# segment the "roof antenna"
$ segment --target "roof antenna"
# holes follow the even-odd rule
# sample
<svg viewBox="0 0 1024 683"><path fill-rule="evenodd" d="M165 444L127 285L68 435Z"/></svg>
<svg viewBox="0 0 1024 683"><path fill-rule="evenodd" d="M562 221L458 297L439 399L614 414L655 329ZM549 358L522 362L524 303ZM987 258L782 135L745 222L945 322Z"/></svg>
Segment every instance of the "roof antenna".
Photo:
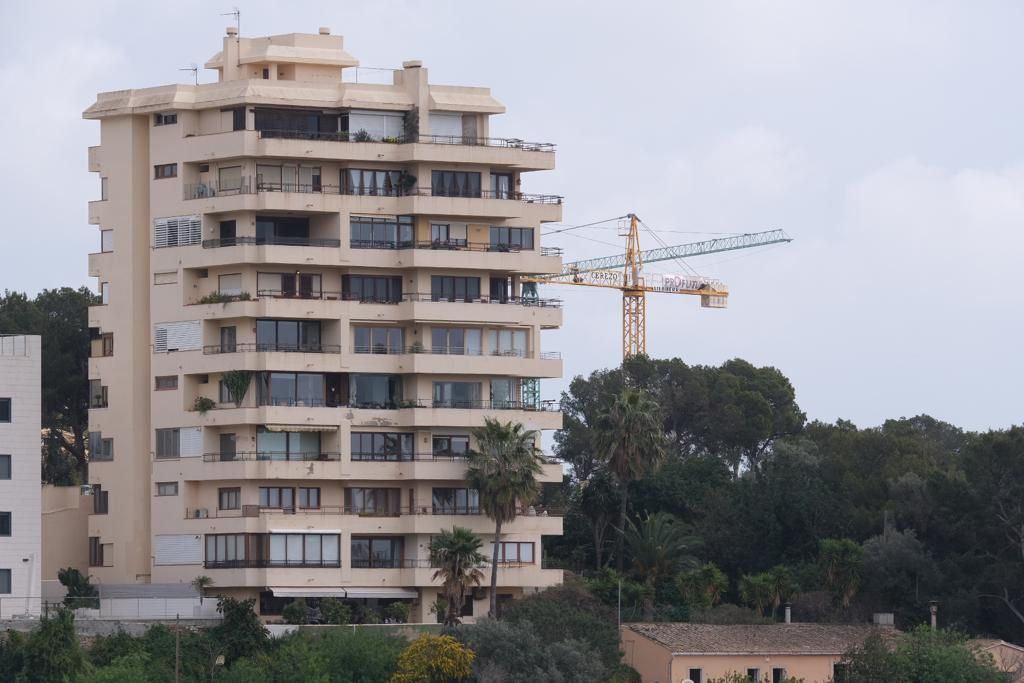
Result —
<svg viewBox="0 0 1024 683"><path fill-rule="evenodd" d="M240 47L240 19L241 13L237 6L234 6L232 12L222 13L221 16L230 16L234 17L236 28L236 45ZM240 66L240 49L236 50L237 54L238 62L236 66Z"/></svg>
<svg viewBox="0 0 1024 683"><path fill-rule="evenodd" d="M193 73L194 78L194 82L197 87L198 83L198 65L193 62L191 68L181 68L177 70L182 71L189 71Z"/></svg>

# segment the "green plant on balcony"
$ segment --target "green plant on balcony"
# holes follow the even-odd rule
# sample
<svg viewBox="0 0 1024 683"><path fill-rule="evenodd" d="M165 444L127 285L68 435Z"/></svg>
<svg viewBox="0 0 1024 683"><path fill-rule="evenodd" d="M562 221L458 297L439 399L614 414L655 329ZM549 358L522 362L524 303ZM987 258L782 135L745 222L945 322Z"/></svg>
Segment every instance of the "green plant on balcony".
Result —
<svg viewBox="0 0 1024 683"><path fill-rule="evenodd" d="M252 380L252 372L245 370L234 370L225 372L222 379L229 396L234 403L236 407L240 407L246 395Z"/></svg>
<svg viewBox="0 0 1024 683"><path fill-rule="evenodd" d="M398 408L414 408L418 407L418 401L415 399L404 399L398 402Z"/></svg>
<svg viewBox="0 0 1024 683"><path fill-rule="evenodd" d="M219 303L224 304L236 301L248 301L252 299L250 293L244 291L237 294L226 294L218 292L209 293L198 300L197 304L214 304Z"/></svg>
<svg viewBox="0 0 1024 683"><path fill-rule="evenodd" d="M418 354L421 353L425 353L425 349L421 341L417 340L410 347L410 353Z"/></svg>
<svg viewBox="0 0 1024 683"><path fill-rule="evenodd" d="M403 117L403 130L405 140L409 142L417 142L419 137L419 111L418 107L414 107L406 112Z"/></svg>
<svg viewBox="0 0 1024 683"><path fill-rule="evenodd" d="M216 407L216 403L210 398L202 396L199 396L195 398L193 409L203 415L210 410Z"/></svg>
<svg viewBox="0 0 1024 683"><path fill-rule="evenodd" d="M384 608L384 616L388 623L396 623L401 624L408 623L411 611L411 606L407 603L395 601L389 604Z"/></svg>
<svg viewBox="0 0 1024 683"><path fill-rule="evenodd" d="M200 603L202 606L206 589L215 583L211 577L204 575L199 575L194 578L191 583L192 587L196 590L199 595Z"/></svg>
<svg viewBox="0 0 1024 683"><path fill-rule="evenodd" d="M310 611L308 606L304 598L297 598L289 603L283 608L282 615L286 624L300 625L309 623Z"/></svg>
<svg viewBox="0 0 1024 683"><path fill-rule="evenodd" d="M407 195L415 187L417 180L416 176L401 170L398 181L400 189L403 195Z"/></svg>
<svg viewBox="0 0 1024 683"><path fill-rule="evenodd" d="M351 606L334 598L327 597L320 600L319 606L323 623L335 625L343 625L351 623L353 619L353 610Z"/></svg>
<svg viewBox="0 0 1024 683"><path fill-rule="evenodd" d="M381 142L385 143L394 144L398 144L402 141L399 137L395 136L385 136L381 138Z"/></svg>
<svg viewBox="0 0 1024 683"><path fill-rule="evenodd" d="M372 142L373 138L371 134L364 129L360 129L360 130L353 134L351 139L355 142Z"/></svg>

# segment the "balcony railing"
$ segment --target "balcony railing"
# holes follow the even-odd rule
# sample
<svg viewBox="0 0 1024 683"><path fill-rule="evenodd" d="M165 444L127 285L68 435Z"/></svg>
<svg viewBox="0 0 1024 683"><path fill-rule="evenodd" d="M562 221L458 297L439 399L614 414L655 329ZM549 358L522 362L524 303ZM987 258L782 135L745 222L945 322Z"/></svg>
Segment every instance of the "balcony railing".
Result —
<svg viewBox="0 0 1024 683"><path fill-rule="evenodd" d="M274 183L261 181L250 177L244 177L238 182L226 187L213 181L204 183L188 183L183 186L183 199L191 200L222 196L248 195L272 192L360 196L397 197L415 196L426 197L432 196L477 199L494 199L543 204L562 204L564 198L557 195L549 195L525 193L511 190L478 190L462 192L436 192L430 187L399 187L379 189L368 187L353 187L314 183Z"/></svg>
<svg viewBox="0 0 1024 683"><path fill-rule="evenodd" d="M314 353L323 354L340 354L340 345L316 344L300 344L296 345L290 344L248 343L207 345L202 348L205 355L252 352Z"/></svg>
<svg viewBox="0 0 1024 683"><path fill-rule="evenodd" d="M502 253L513 253L532 252L534 249L524 249L516 245L502 244L495 244L488 242L469 242L465 240L402 241L394 240L350 240L350 248L358 249L406 250L411 249L441 251L460 251ZM542 256L562 256L562 248L553 247L542 247L539 251Z"/></svg>
<svg viewBox="0 0 1024 683"><path fill-rule="evenodd" d="M292 461L309 462L340 461L342 455L338 452L304 452L292 453L270 452L223 452L203 453L203 462L223 462L246 461L277 462L287 462Z"/></svg>
<svg viewBox="0 0 1024 683"><path fill-rule="evenodd" d="M340 560L328 560L314 561L310 560L294 561L283 561L256 559L249 560L204 560L204 567L208 569L247 569L270 568L341 568Z"/></svg>
<svg viewBox="0 0 1024 683"><path fill-rule="evenodd" d="M431 294L409 293L394 297L365 297L343 292L324 290L296 291L286 291L274 289L262 289L256 291L256 296L262 298L287 298L309 300L349 301L365 304L380 304L395 305L405 302L427 302L511 305L551 308L560 308L562 303L561 299L545 299L530 297L503 296L499 297L480 296L469 298L449 298ZM245 296L229 300L248 300ZM224 303L222 300L215 303Z"/></svg>
<svg viewBox="0 0 1024 683"><path fill-rule="evenodd" d="M251 236L236 236L238 237L206 239L202 241L203 248L213 248L230 247L242 245L273 246L325 247L332 248L338 248L341 244L340 239L322 238L294 237L275 236L262 238Z"/></svg>
<svg viewBox="0 0 1024 683"><path fill-rule="evenodd" d="M420 346L398 347L388 347L384 345L354 345L353 350L354 354L377 355L393 355L416 354L453 356L496 357L530 359L537 357L544 360L554 360L561 359L561 352L543 352L538 355L527 351L519 350L485 352L481 349L476 348L450 347L424 347Z"/></svg>
<svg viewBox="0 0 1024 683"><path fill-rule="evenodd" d="M469 136L430 135L423 134L412 136L374 136L363 131L355 132L332 132L265 129L257 132L260 137L266 139L290 139L344 142L371 142L395 144L407 144L413 142L424 144L435 144L508 148L529 151L554 153L557 146L553 143L530 142L513 138L500 138Z"/></svg>
<svg viewBox="0 0 1024 683"><path fill-rule="evenodd" d="M455 515L478 516L485 514L478 508L466 506L457 508L453 507L436 508L430 503L424 505L400 506L392 508L372 509L355 506L324 506L313 508L263 508L256 505L244 505L240 508L232 509L186 508L185 519L198 519L215 518L222 519L288 515L321 516L395 517L416 516L451 516ZM563 517L565 512L562 508L534 505L517 507L517 516L528 518L543 517ZM316 530L296 530L295 533L316 533Z"/></svg>

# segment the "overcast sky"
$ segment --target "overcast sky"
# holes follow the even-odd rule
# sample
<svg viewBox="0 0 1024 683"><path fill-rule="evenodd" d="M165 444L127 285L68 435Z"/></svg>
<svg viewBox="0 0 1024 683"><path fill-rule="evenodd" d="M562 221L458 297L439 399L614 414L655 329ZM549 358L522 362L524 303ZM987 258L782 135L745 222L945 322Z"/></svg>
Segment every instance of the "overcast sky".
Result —
<svg viewBox="0 0 1024 683"><path fill-rule="evenodd" d="M734 356L781 369L795 384L799 403L813 419L845 418L867 427L888 418L926 413L974 430L1021 423L1024 325L1024 91L1022 85L1024 2L822 2L574 2L522 0L490 6L475 2L240 2L243 36L332 29L364 67L398 67L405 59L422 59L434 83L488 86L509 111L492 122L492 135L558 143L557 170L527 176L524 191L565 195L564 224L575 225L635 212L669 244L705 239L703 232L753 232L781 226L796 240L789 245L692 259L688 265L731 286L727 310L704 310L693 297L653 295L648 302L648 353L696 364L718 364ZM79 117L100 91L192 81L185 69L219 51L231 2L91 2L6 2L0 10L3 158L0 185L7 215L0 258L0 287L35 292L43 288L89 283L86 254L99 249L98 228L87 224L86 201L99 197L99 179L86 171L86 148L99 142L99 124ZM554 398L572 376L619 363L621 302L617 292L563 287L541 294L565 298L565 327L545 334L545 349L563 352L566 378L544 382L545 397ZM573 260L623 251L615 230L586 230L548 238ZM672 262L651 270L676 271Z"/></svg>

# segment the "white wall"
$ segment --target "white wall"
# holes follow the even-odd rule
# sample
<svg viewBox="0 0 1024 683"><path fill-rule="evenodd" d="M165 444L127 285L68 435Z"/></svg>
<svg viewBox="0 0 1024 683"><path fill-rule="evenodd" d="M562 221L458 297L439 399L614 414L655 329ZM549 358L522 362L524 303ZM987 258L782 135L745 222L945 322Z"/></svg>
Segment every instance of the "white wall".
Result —
<svg viewBox="0 0 1024 683"><path fill-rule="evenodd" d="M12 422L0 424L0 454L12 454L11 480L0 480L0 511L12 513L12 537L0 537L0 569L12 569L11 594L0 595L0 619L28 612L38 614L41 594L41 459L40 455L41 403L41 341L39 336L0 337L0 398L12 398Z"/></svg>

